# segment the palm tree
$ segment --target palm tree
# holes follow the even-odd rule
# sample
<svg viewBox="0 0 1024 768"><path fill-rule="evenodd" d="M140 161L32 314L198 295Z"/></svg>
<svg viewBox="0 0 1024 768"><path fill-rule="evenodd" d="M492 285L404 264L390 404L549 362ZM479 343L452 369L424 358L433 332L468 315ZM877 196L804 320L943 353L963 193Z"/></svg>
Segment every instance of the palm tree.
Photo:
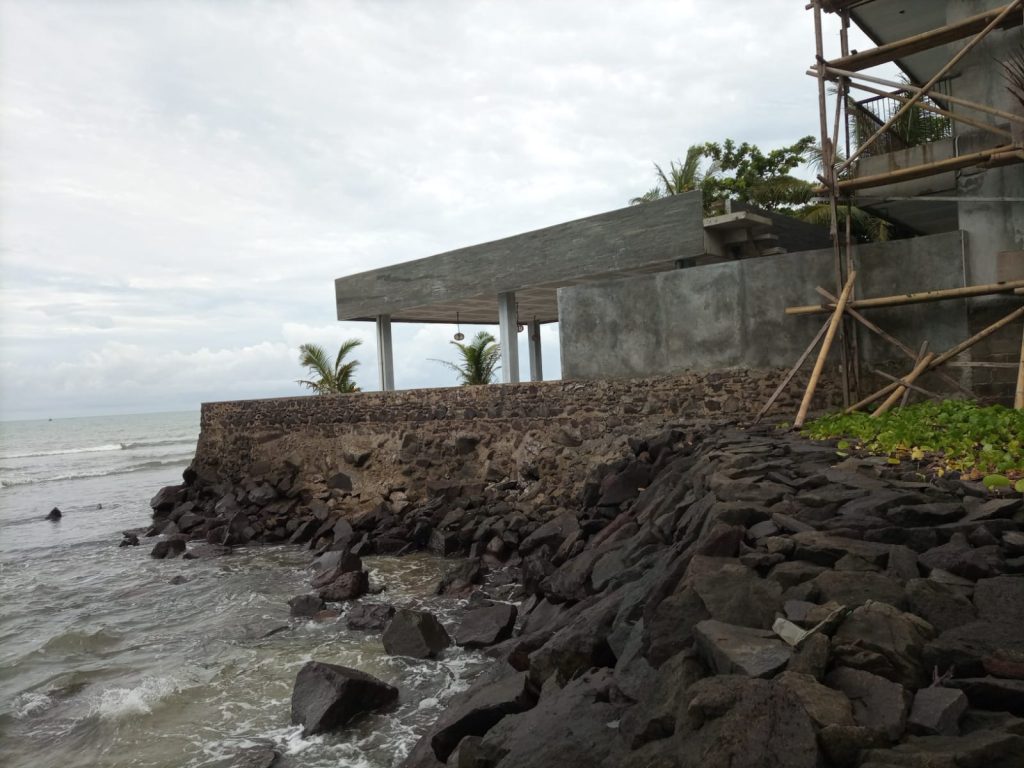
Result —
<svg viewBox="0 0 1024 768"><path fill-rule="evenodd" d="M352 377L359 364L358 359L345 362L345 358L355 349L363 343L360 339L352 338L342 343L332 365L324 348L316 344L308 343L300 346L300 364L309 369L311 380L297 380L299 384L306 386L317 394L347 393L359 391Z"/></svg>
<svg viewBox="0 0 1024 768"><path fill-rule="evenodd" d="M457 341L449 342L457 348L462 359L461 364L456 364L448 361L434 360L451 369L457 374L460 384L464 386L490 384L500 367L501 352L500 347L493 335L486 331L479 331L469 344L464 344Z"/></svg>
<svg viewBox="0 0 1024 768"><path fill-rule="evenodd" d="M635 205L700 189L705 179L713 177L719 171L717 163L712 162L705 168L701 167L706 154L703 145L693 145L688 148L685 159L681 162L671 161L668 173L658 164L654 164L659 184L642 195L631 199L630 204Z"/></svg>

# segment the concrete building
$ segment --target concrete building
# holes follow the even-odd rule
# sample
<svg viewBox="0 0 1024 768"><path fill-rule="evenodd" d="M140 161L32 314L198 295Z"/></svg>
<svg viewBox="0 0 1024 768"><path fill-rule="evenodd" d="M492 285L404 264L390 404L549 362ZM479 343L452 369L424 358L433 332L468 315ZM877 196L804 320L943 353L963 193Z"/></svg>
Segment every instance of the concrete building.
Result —
<svg viewBox="0 0 1024 768"><path fill-rule="evenodd" d="M824 100L828 80L851 95L842 102L854 144L843 172L827 180L826 193L888 218L914 237L891 242L848 247L792 219L739 209L703 220L697 192L657 201L336 280L337 311L339 320L373 320L377 326L381 389L395 388L390 338L392 322L497 323L500 327L505 382L519 381L516 328L529 327L530 380L542 380L539 326L559 321L563 378L634 377L732 367L787 368L814 337L821 320L786 316L787 305L820 303L817 286L835 287L843 269L857 268L859 296L907 293L1024 279L1024 107L1007 88L1000 64L1021 47L1024 0L819 0L810 6L818 17L829 12L862 29L878 46L867 51L847 51L844 32L842 57L813 65L822 93L823 146L840 145L840 136L828 136L832 113ZM934 351L945 350L1020 304L1013 294L877 311L871 318L914 350L926 340ZM1019 323L1008 331L994 334L959 360L958 382L980 396L1001 395L1014 377L1020 346ZM906 366L901 354L850 327L860 365L866 369ZM908 83L892 82L863 71L882 63L896 63ZM929 119L926 135L912 135L900 114ZM989 368L971 367L983 358Z"/></svg>

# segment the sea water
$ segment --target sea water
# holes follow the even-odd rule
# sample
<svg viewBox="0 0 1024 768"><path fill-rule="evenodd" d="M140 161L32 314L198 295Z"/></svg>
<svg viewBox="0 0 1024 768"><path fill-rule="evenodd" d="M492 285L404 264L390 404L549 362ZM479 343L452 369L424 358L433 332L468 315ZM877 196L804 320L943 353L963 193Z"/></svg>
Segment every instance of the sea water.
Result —
<svg viewBox="0 0 1024 768"><path fill-rule="evenodd" d="M246 747L271 744L283 754L282 766L391 766L397 764L450 697L464 688L486 661L481 654L452 649L439 661L421 661L384 655L379 633L347 631L343 619L320 622L289 619L287 599L309 590L309 552L293 546L246 547L218 559L154 560L148 556L155 540L143 538L140 546L119 548L122 530L144 527L150 520L149 500L160 487L178 482L194 452L199 429L197 412L0 423L0 765L6 768L94 766L218 766ZM363 718L339 733L305 738L290 721L290 694L297 671L311 659L359 668L399 687L402 696L396 709ZM364 599L425 608L451 624L459 605L431 595L445 564L436 558L419 555L402 558L367 558L371 581L385 591ZM64 514L57 523L45 518L54 506Z"/></svg>

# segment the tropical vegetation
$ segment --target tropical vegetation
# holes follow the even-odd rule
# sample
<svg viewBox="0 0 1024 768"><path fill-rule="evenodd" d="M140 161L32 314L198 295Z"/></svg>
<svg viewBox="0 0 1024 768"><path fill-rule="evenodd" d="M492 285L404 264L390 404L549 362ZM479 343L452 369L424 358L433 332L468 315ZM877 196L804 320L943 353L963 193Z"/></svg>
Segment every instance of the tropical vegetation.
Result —
<svg viewBox="0 0 1024 768"><path fill-rule="evenodd" d="M345 360L362 343L361 339L351 338L341 344L336 355L332 361L324 348L319 345L310 343L299 346L300 355L299 360L300 364L308 369L309 379L299 379L298 383L312 390L319 395L356 392L358 388L354 380L354 373L359 364L358 360Z"/></svg>
<svg viewBox="0 0 1024 768"><path fill-rule="evenodd" d="M966 400L949 400L942 402L926 402L895 409L875 418L866 413L838 414L829 415L808 423L803 430L804 435L815 439L842 438L836 448L843 453L854 451L888 456L894 464L906 459L932 467L939 475L954 470L971 477L984 478L988 486L1008 485L1010 478L1024 477L1024 411L997 406L983 406Z"/></svg>
<svg viewBox="0 0 1024 768"><path fill-rule="evenodd" d="M457 348L460 359L459 364L441 360L435 360L455 372L461 385L482 385L492 383L497 372L500 368L501 350L494 336L486 331L480 331L468 344L455 341L449 342Z"/></svg>

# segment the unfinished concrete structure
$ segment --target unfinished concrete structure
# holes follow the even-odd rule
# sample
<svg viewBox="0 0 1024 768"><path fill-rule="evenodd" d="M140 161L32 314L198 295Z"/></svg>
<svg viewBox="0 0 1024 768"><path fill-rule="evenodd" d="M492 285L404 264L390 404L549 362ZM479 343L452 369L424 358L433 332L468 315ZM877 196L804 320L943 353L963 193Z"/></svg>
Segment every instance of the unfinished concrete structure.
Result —
<svg viewBox="0 0 1024 768"><path fill-rule="evenodd" d="M1020 46L1024 1L898 0L814 0L817 60L809 72L819 83L822 146L827 160L820 192L833 210L832 237L786 217L735 208L723 216L701 220L699 194L690 193L336 280L338 319L377 322L381 389L394 389L390 322L499 323L505 382L519 381L516 331L529 326L530 379L541 380L539 325L559 321L563 378L633 377L737 367L763 369L786 368L817 335L814 318L786 316L787 307L815 302L830 312L815 287L827 285L837 297L850 271L858 269L860 295L899 294L1024 279L1024 107L1008 88L1000 65ZM1020 297L1005 293L935 306L884 310L872 316L907 346L949 347L1021 305ZM960 367L941 389L1005 397L1019 369L1020 333L992 334L950 364ZM859 393L877 369L901 372L901 354L841 317L835 353L848 401ZM915 237L888 243L855 246L840 213L851 205L890 219ZM825 59L822 19L831 12L842 19L839 58ZM848 29L856 23L878 46L858 53L848 49ZM863 72L879 64L897 64L908 80L903 84Z"/></svg>

